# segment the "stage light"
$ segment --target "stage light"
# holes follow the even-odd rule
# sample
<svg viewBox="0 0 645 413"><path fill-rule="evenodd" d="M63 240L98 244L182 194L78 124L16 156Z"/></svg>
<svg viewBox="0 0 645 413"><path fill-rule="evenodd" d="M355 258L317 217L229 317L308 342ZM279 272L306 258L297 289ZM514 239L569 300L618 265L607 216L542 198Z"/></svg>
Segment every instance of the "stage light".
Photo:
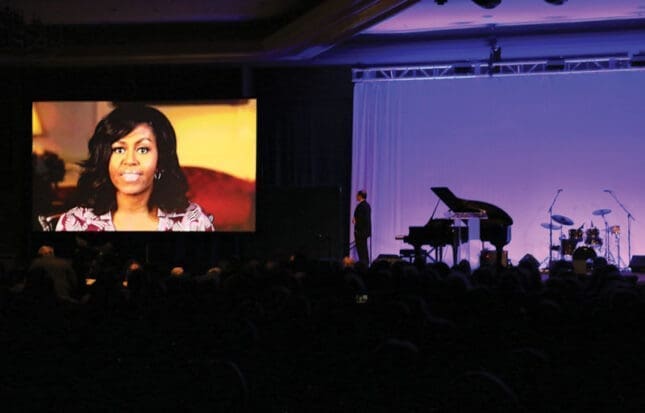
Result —
<svg viewBox="0 0 645 413"><path fill-rule="evenodd" d="M489 60L489 64L500 62L501 62L502 58L502 49L497 43L495 40L489 42L490 46Z"/></svg>
<svg viewBox="0 0 645 413"><path fill-rule="evenodd" d="M553 5L562 5L568 0L545 0L545 2L546 2Z"/></svg>
<svg viewBox="0 0 645 413"><path fill-rule="evenodd" d="M488 9L492 9L498 6L501 2L501 0L471 0L475 3L481 7Z"/></svg>
<svg viewBox="0 0 645 413"><path fill-rule="evenodd" d="M499 66L494 66L495 63L501 62L502 58L502 50L495 40L490 42L491 51L490 49L488 64L488 75L492 75L500 72L501 70Z"/></svg>
<svg viewBox="0 0 645 413"><path fill-rule="evenodd" d="M644 67L645 65L645 52L639 52L641 53L633 54L633 55L630 61L631 68L632 67Z"/></svg>
<svg viewBox="0 0 645 413"><path fill-rule="evenodd" d="M498 6L501 2L501 0L472 0L473 2L481 7L488 9L492 9ZM439 5L443 5L447 3L448 0L435 0L435 3ZM567 1L565 0L551 0L554 1Z"/></svg>
<svg viewBox="0 0 645 413"><path fill-rule="evenodd" d="M455 75L466 75L473 74L474 72L473 65L469 63L456 63L451 66Z"/></svg>

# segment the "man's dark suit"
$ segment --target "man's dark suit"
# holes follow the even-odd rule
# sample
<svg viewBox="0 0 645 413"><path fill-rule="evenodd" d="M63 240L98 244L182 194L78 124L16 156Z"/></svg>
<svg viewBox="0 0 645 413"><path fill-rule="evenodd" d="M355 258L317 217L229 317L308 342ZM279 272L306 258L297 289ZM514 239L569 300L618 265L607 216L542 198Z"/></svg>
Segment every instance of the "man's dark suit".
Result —
<svg viewBox="0 0 645 413"><path fill-rule="evenodd" d="M371 208L369 204L366 200L362 200L356 207L354 211L354 234L357 252L360 262L369 265L369 255L367 243L367 239L371 236Z"/></svg>

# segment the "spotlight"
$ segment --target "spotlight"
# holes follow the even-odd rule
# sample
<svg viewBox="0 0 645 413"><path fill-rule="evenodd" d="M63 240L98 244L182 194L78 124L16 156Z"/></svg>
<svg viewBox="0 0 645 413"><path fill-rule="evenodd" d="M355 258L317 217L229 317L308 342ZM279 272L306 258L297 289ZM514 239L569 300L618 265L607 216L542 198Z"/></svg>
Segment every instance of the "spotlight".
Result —
<svg viewBox="0 0 645 413"><path fill-rule="evenodd" d="M563 58L551 58L553 59L548 59L546 63L546 70L549 71L560 71L564 70L565 66L565 62Z"/></svg>
<svg viewBox="0 0 645 413"><path fill-rule="evenodd" d="M545 2L546 2L553 5L562 5L568 0L545 0Z"/></svg>
<svg viewBox="0 0 645 413"><path fill-rule="evenodd" d="M492 9L498 6L501 2L501 0L471 0L475 3L481 7L488 9Z"/></svg>

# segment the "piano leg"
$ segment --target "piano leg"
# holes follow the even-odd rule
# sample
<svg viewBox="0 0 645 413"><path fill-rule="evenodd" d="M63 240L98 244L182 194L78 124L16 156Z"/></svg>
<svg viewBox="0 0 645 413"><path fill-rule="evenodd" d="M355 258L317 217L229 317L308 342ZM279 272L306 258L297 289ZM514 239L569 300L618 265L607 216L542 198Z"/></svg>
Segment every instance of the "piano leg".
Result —
<svg viewBox="0 0 645 413"><path fill-rule="evenodd" d="M415 251L414 258L414 264L418 267L421 263L425 264L425 255L421 246L422 245L415 245L414 248L414 253Z"/></svg>
<svg viewBox="0 0 645 413"><path fill-rule="evenodd" d="M496 267L499 272L502 268L502 262L503 262L502 258L503 250L503 246L495 245L496 251Z"/></svg>
<svg viewBox="0 0 645 413"><path fill-rule="evenodd" d="M458 256L458 249L459 247L454 244L453 243L452 248L453 262L453 266L455 266L459 263L457 262Z"/></svg>

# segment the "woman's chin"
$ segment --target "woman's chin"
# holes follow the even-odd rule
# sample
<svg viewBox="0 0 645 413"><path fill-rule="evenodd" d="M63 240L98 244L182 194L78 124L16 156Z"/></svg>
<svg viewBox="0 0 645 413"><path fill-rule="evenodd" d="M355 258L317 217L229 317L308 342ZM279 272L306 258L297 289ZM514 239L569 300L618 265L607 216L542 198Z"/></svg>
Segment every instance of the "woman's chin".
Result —
<svg viewBox="0 0 645 413"><path fill-rule="evenodd" d="M134 197L149 196L152 192L151 188L148 187L144 188L135 188L129 187L131 188L125 187L127 188L118 188L117 191L119 195L123 196Z"/></svg>

